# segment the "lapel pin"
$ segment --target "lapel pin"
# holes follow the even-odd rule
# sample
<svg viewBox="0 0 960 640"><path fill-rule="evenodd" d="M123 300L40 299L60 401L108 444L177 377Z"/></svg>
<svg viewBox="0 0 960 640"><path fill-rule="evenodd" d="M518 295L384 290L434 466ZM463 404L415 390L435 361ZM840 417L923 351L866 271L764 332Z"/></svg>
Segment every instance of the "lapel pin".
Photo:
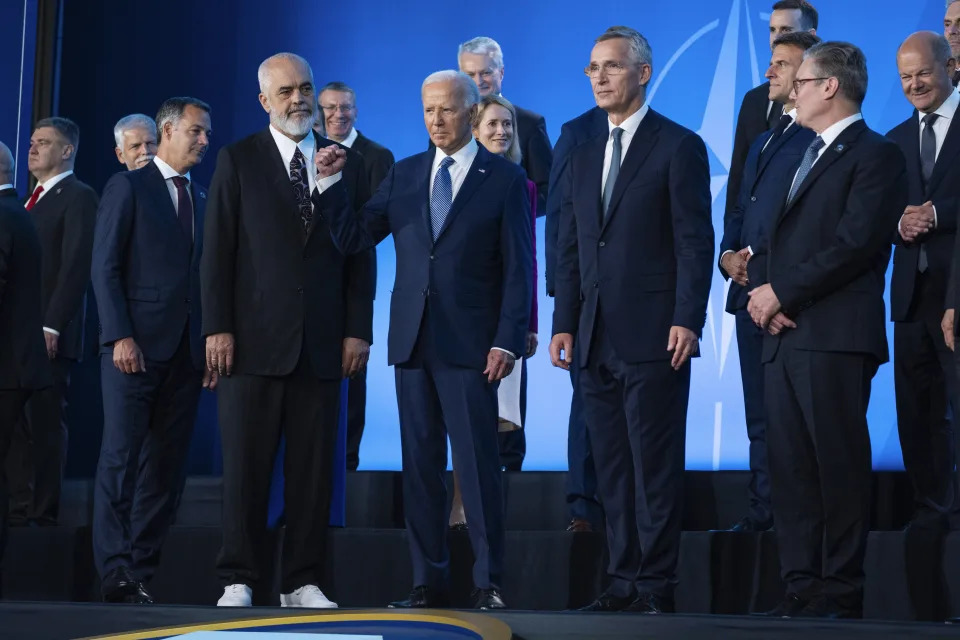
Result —
<svg viewBox="0 0 960 640"><path fill-rule="evenodd" d="M206 193L202 191L199 194L199 195L201 199L205 199L206 197Z"/></svg>
<svg viewBox="0 0 960 640"><path fill-rule="evenodd" d="M842 153L845 149L845 145L841 144L839 144L838 146L837 144L836 150L838 153Z"/></svg>
<svg viewBox="0 0 960 640"><path fill-rule="evenodd" d="M485 169L483 168L478 168L478 171L481 173L485 173Z"/></svg>
<svg viewBox="0 0 960 640"><path fill-rule="evenodd" d="M58 195L62 192L62 188L58 188L56 192L57 196Z"/></svg>

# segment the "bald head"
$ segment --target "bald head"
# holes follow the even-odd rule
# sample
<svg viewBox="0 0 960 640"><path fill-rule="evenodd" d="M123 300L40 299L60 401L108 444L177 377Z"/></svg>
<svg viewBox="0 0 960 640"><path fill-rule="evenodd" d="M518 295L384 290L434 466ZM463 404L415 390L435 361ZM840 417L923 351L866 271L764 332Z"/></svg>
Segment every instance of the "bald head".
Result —
<svg viewBox="0 0 960 640"><path fill-rule="evenodd" d="M910 103L922 113L931 113L937 110L954 90L951 79L955 64L949 44L944 36L930 31L921 31L910 35L901 45L897 54L897 65L904 93Z"/></svg>
<svg viewBox="0 0 960 640"><path fill-rule="evenodd" d="M15 163L11 150L2 142L0 142L0 185L13 183Z"/></svg>
<svg viewBox="0 0 960 640"><path fill-rule="evenodd" d="M296 141L302 140L311 130L318 110L316 93L312 71L308 62L300 56L290 53L278 53L261 62L258 72L260 91L259 99L264 110L269 114L271 125L286 136Z"/></svg>

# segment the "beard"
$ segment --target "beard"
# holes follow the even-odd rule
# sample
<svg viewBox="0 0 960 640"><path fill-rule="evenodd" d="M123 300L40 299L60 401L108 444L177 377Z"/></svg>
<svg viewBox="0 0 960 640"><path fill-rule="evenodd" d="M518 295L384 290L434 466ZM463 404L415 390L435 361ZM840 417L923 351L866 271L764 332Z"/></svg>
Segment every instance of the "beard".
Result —
<svg viewBox="0 0 960 640"><path fill-rule="evenodd" d="M305 136L312 130L316 114L307 110L303 111L296 111L292 113L271 113L271 123L279 130L289 135L296 137L301 137Z"/></svg>

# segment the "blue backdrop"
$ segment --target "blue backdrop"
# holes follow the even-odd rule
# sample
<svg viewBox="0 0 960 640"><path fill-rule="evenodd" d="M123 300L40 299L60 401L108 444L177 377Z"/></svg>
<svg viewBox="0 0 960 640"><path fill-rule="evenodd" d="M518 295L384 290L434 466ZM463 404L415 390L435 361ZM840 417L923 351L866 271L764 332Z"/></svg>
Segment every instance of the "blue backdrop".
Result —
<svg viewBox="0 0 960 640"><path fill-rule="evenodd" d="M767 22L770 2L739 0L690 0L680 3L551 0L504 1L437 6L408 0L321 4L288 0L193 3L186 0L92 1L65 0L60 114L76 118L84 133L77 173L98 189L118 167L112 153L111 125L121 116L134 110L149 113L168 95L193 94L213 104L214 147L194 177L208 184L218 147L263 127L268 121L257 101L256 67L263 58L282 49L299 53L312 62L318 84L342 79L358 91L358 129L393 150L398 159L423 150L427 140L419 103L420 82L431 71L456 66L456 44L478 34L498 39L505 52L504 95L518 104L544 114L554 142L563 122L593 106L589 83L582 73L595 37L611 24L633 25L648 37L654 52L654 77L648 93L652 107L702 135L710 151L715 226L720 229L736 114L743 93L760 82L769 56ZM694 362L687 439L688 469L746 469L747 449L733 318L722 312L726 286L718 274L714 279L700 359ZM821 37L850 40L865 49L871 79L864 114L871 127L884 133L912 112L900 90L895 64L895 48L912 30L942 28L942 0L914 1L881 0L873 3L819 2ZM380 246L374 344L369 371L368 418L361 454L362 469L399 469L400 447L392 370L386 366L387 307L394 274L394 253L389 239ZM546 351L553 307L539 283L541 350L529 366L528 469L565 469L566 429L570 395L567 374L550 366ZM876 468L900 468L891 367L887 364L876 376L869 416ZM197 434L202 442L215 442L212 403L206 398ZM8 136L14 103L4 96L0 136ZM0 71L6 88L14 72L5 56ZM543 220L538 227L539 261L543 264ZM4 20L0 41L10 28Z"/></svg>

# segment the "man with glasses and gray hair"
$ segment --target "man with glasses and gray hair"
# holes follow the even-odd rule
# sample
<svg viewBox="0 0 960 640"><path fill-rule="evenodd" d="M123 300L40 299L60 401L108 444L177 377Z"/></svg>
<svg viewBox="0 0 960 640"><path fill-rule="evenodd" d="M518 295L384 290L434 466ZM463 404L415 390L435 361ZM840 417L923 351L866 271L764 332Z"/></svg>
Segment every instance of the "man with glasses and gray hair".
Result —
<svg viewBox="0 0 960 640"><path fill-rule="evenodd" d="M551 361L560 368L581 367L579 385L597 472L597 492L606 516L610 584L584 611L627 611L645 614L673 613L680 541L686 422L692 358L698 354L698 341L705 321L714 253L709 166L702 138L649 108L645 93L652 74L652 52L644 36L629 27L613 26L597 38L586 71L598 106L608 114L607 134L583 143L571 152L560 221Z"/></svg>
<svg viewBox="0 0 960 640"><path fill-rule="evenodd" d="M153 119L146 115L137 113L123 117L116 124L114 128L114 136L116 144L115 151L118 161L131 171L146 166L155 156L157 152L157 126Z"/></svg>
<svg viewBox="0 0 960 640"><path fill-rule="evenodd" d="M885 276L897 222L908 204L905 157L896 144L868 128L860 114L867 87L867 65L862 50L846 42L825 42L808 50L792 84L798 124L818 134L804 152L794 175L783 181L781 206L767 236L765 269L747 269L753 288L747 308L756 325L767 329L762 351L766 405L768 413L767 440L774 520L786 597L767 615L836 618L862 618L864 576L863 565L870 522L871 452L866 414L874 372L888 359L884 298Z"/></svg>

